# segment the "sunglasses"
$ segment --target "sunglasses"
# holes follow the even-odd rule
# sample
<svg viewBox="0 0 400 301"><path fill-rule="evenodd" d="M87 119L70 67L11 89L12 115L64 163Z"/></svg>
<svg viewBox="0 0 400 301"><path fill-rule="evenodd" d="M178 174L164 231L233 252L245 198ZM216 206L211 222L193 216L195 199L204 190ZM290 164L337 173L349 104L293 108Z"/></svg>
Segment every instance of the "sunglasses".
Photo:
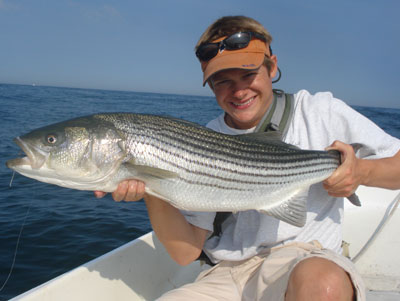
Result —
<svg viewBox="0 0 400 301"><path fill-rule="evenodd" d="M266 42L266 38L262 35L254 32L239 32L231 35L219 42L202 44L197 48L196 54L197 58L201 61L208 61L215 57L218 53L224 50L236 50L245 48L249 45L250 41L254 38L259 39ZM269 45L270 52L272 56L272 51Z"/></svg>

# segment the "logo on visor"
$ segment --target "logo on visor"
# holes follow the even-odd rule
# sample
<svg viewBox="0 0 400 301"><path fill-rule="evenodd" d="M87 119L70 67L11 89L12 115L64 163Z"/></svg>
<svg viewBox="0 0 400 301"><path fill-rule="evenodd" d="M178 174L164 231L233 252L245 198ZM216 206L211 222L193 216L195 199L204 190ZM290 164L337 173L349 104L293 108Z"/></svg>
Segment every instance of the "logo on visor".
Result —
<svg viewBox="0 0 400 301"><path fill-rule="evenodd" d="M256 65L254 64L245 64L241 66L245 68L250 67L256 67Z"/></svg>

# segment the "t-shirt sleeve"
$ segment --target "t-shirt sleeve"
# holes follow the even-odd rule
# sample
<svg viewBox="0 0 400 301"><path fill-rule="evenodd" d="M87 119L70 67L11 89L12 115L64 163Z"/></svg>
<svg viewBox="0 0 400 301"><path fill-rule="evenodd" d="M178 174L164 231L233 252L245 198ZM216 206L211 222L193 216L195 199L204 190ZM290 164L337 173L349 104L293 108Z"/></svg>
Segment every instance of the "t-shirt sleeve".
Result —
<svg viewBox="0 0 400 301"><path fill-rule="evenodd" d="M198 227L212 232L213 230L213 224L215 217L216 213L214 212L204 212L184 211L182 210L181 212L189 223Z"/></svg>
<svg viewBox="0 0 400 301"><path fill-rule="evenodd" d="M400 149L400 140L388 134L372 121L349 106L342 101L333 97L331 93L327 92L323 92L311 95L306 92L300 92L299 99L295 109L298 117L293 125L296 131L303 130L298 133L298 141L293 141L299 146L304 148L319 149L323 149L331 144L336 140L349 144L358 144L362 147L357 152L357 157L372 159L388 157L395 155Z"/></svg>
<svg viewBox="0 0 400 301"><path fill-rule="evenodd" d="M356 153L361 158L375 159L379 158L390 157L396 154L400 149L400 140L392 136L387 133L372 121L343 102L337 99L333 98L331 105L331 109L334 113L331 122L331 128L335 128L338 124L342 124L342 128L343 130L342 135L344 142L351 144L358 144L362 147Z"/></svg>

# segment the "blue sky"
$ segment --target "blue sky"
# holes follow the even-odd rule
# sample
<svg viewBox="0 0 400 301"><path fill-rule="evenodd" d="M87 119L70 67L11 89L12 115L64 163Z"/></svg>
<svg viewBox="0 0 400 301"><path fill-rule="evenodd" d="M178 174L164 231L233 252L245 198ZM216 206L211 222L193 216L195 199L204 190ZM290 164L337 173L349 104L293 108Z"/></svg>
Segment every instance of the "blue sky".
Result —
<svg viewBox="0 0 400 301"><path fill-rule="evenodd" d="M291 93L305 88L313 93L320 91L332 91L335 96L353 105L361 105L400 108L399 86L400 82L400 23L399 18L400 0L335 0L270 1L190 0L105 1L41 0L0 0L0 83L30 84L150 92L202 95L212 95L209 89L201 84L202 74L193 50L198 39L207 26L221 16L243 14L254 18L263 24L273 36L272 48L278 59L278 63L283 72L283 79L275 86Z"/></svg>

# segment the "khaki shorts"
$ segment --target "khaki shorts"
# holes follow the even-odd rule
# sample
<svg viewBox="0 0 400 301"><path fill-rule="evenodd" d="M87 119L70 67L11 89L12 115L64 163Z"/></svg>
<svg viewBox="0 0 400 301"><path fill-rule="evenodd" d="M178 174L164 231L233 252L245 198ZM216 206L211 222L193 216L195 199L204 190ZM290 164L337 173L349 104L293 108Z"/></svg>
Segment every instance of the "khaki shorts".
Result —
<svg viewBox="0 0 400 301"><path fill-rule="evenodd" d="M203 301L210 300L252 300L284 300L290 274L296 264L305 259L312 257L321 257L332 261L345 270L349 275L353 283L354 288L357 295L357 300L362 301L366 300L365 289L361 276L357 272L352 262L346 258L332 251L322 248L318 242L311 243L294 243L281 247L273 248L266 254L258 255L246 260L236 262L228 261L224 261L209 269L202 272L194 282L168 292L159 298L160 301L199 300Z"/></svg>

